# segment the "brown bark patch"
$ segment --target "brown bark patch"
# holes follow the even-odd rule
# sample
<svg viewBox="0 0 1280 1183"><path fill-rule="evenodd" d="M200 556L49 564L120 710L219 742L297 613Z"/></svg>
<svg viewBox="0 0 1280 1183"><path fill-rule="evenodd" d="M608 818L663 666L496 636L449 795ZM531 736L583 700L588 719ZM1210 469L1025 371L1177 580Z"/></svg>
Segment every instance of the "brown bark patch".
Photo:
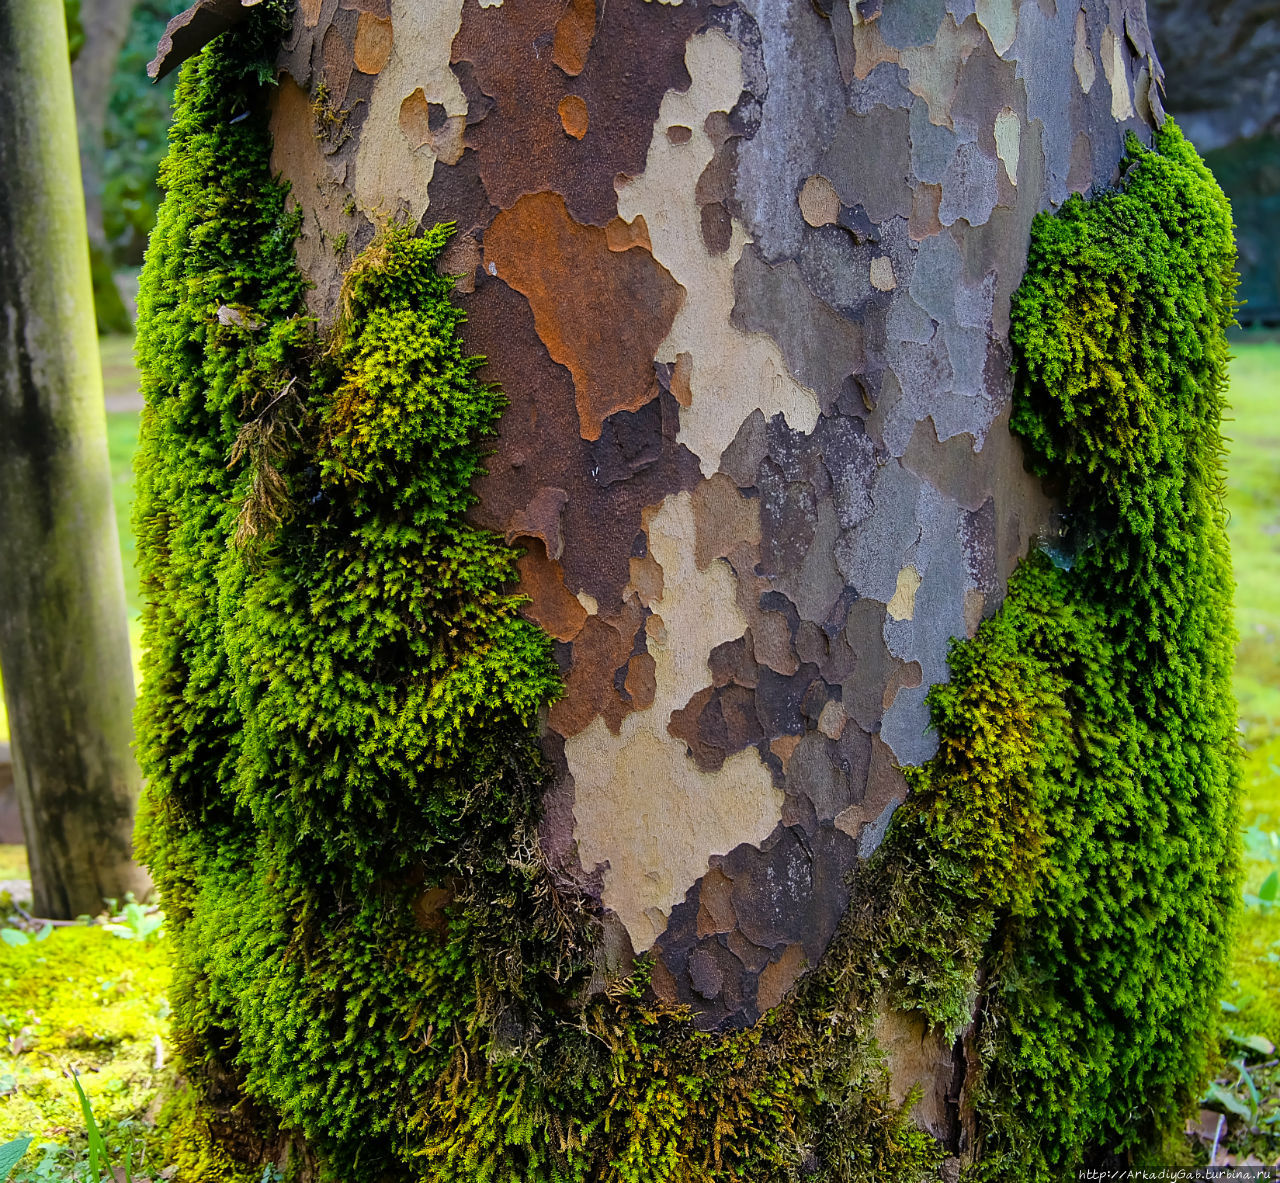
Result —
<svg viewBox="0 0 1280 1183"><path fill-rule="evenodd" d="M631 557L629 588L635 592L646 607L654 607L662 599L664 580L662 567L647 553L644 557Z"/></svg>
<svg viewBox="0 0 1280 1183"><path fill-rule="evenodd" d="M692 405L692 391L691 384L693 363L692 354L686 350L677 354L672 370L670 380L670 391L681 407L688 408Z"/></svg>
<svg viewBox="0 0 1280 1183"><path fill-rule="evenodd" d="M634 708L644 710L653 704L656 693L656 664L654 659L648 652L631 656L628 662L624 687Z"/></svg>
<svg viewBox="0 0 1280 1183"><path fill-rule="evenodd" d="M757 1007L762 1013L779 1005L806 967L806 958L802 944L787 946L779 959L766 966L759 974L757 986Z"/></svg>
<svg viewBox="0 0 1280 1183"><path fill-rule="evenodd" d="M733 912L731 893L732 883L718 868L712 868L700 881L698 896L697 935L699 939L721 933L728 933L736 927L736 919Z"/></svg>
<svg viewBox="0 0 1280 1183"><path fill-rule="evenodd" d="M556 640L567 642L572 640L580 633L587 618L587 614L581 603L566 587L562 567L557 561L548 558L545 547L538 538L530 538L525 541L526 551L517 564L520 575L520 591L530 598L522 610L524 615L535 622Z"/></svg>
<svg viewBox="0 0 1280 1183"><path fill-rule="evenodd" d="M693 490L693 510L696 527L695 560L698 567L703 570L716 559L729 555L739 543L759 544L761 537L759 500L743 497L730 478L719 472Z"/></svg>
<svg viewBox="0 0 1280 1183"><path fill-rule="evenodd" d="M589 124L589 114L587 105L581 97L571 94L561 99L557 109L565 133L574 138L580 140L586 135Z"/></svg>
<svg viewBox="0 0 1280 1183"><path fill-rule="evenodd" d="M331 102L336 110L344 103L354 65L352 46L337 24L332 24L326 29L322 44L323 79L329 91Z"/></svg>
<svg viewBox="0 0 1280 1183"><path fill-rule="evenodd" d="M567 738L583 730L597 714L601 715L611 732L618 735L623 717L634 708L617 694L616 675L628 664L637 632L642 625L642 609L634 599L623 605L623 611L610 620L590 615L574 641L570 671L567 677L564 697L551 708L549 719L551 728Z"/></svg>
<svg viewBox="0 0 1280 1183"><path fill-rule="evenodd" d="M909 233L912 240L918 242L941 232L943 228L939 217L942 189L940 184L919 183L913 190L911 211L909 221Z"/></svg>
<svg viewBox="0 0 1280 1183"><path fill-rule="evenodd" d="M466 293L474 292L476 279L475 274L476 268L482 263L482 251L474 232L468 231L456 235L442 254L437 265L440 273L456 277L455 291Z"/></svg>
<svg viewBox="0 0 1280 1183"><path fill-rule="evenodd" d="M500 212L485 235L485 260L492 273L529 299L538 334L552 357L570 370L574 380L581 435L590 441L600 438L604 420L616 412L637 410L659 394L652 361L679 308L683 290L649 253L636 247L620 252L610 251L605 230L573 221L558 193L538 193L521 198L511 209Z"/></svg>
<svg viewBox="0 0 1280 1183"><path fill-rule="evenodd" d="M577 76L584 68L595 32L596 16L596 0L570 0L556 25L553 44L552 61L569 77Z"/></svg>
<svg viewBox="0 0 1280 1183"><path fill-rule="evenodd" d="M382 19L368 12L361 12L357 26L354 50L355 67L364 74L378 74L389 59L393 45L392 25L390 19Z"/></svg>
<svg viewBox="0 0 1280 1183"><path fill-rule="evenodd" d="M559 560L562 556L564 548L561 526L561 516L569 497L564 489L543 486L537 489L525 508L512 516L507 532L508 541L518 536L536 537L543 541L548 555L552 560Z"/></svg>

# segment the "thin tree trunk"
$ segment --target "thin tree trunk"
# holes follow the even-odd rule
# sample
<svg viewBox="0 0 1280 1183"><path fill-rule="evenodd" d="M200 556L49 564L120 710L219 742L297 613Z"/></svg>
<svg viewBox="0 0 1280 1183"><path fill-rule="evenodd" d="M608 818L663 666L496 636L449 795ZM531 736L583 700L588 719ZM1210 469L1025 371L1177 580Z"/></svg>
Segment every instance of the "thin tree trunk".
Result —
<svg viewBox="0 0 1280 1183"><path fill-rule="evenodd" d="M3 283L0 330L0 666L3 670L18 792L38 913L57 918L99 911L103 898L147 890L146 874L131 861L132 821L140 780L130 747L133 691L120 553L112 504L101 381L74 131L75 119L62 4L57 0L3 0L0 14L0 267Z"/></svg>
<svg viewBox="0 0 1280 1183"><path fill-rule="evenodd" d="M103 219L104 131L114 69L127 33L135 0L94 0L82 7L81 23L86 39L72 67L82 177L93 274L94 294L100 331L129 331L129 315L113 281Z"/></svg>

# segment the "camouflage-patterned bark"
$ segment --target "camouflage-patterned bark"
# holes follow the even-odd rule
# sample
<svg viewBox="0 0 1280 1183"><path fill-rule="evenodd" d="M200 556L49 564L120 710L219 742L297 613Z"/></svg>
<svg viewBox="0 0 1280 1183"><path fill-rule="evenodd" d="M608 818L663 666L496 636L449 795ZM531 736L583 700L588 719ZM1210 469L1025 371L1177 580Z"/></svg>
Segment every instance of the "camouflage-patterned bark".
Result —
<svg viewBox="0 0 1280 1183"><path fill-rule="evenodd" d="M1148 136L1161 111L1142 0L861 0L855 5L779 0L610 0L300 0L274 101L274 162L306 213L297 251L321 322L332 320L344 269L386 216L459 226L448 257L468 319L467 340L510 400L474 519L519 543L528 614L556 639L568 690L546 719L545 748L559 775L546 803L541 842L563 875L593 882L624 946L659 953L652 981L662 997L692 1004L704 1023L751 1023L820 958L848 904L847 872L875 849L906 789L901 769L933 754L924 694L947 675L947 647L996 609L1014 564L1052 523L1052 508L1007 430L1009 300L1021 277L1035 213L1115 180L1126 128Z"/></svg>

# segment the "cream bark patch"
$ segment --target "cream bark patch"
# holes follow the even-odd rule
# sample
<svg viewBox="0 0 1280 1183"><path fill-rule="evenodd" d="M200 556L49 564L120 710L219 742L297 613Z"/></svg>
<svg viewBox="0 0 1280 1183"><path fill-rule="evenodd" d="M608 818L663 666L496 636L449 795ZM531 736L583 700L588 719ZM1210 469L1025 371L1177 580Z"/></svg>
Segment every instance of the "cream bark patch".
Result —
<svg viewBox="0 0 1280 1183"><path fill-rule="evenodd" d="M891 257L882 255L876 257L871 260L869 273L871 285L879 291L888 291L893 290L896 284Z"/></svg>
<svg viewBox="0 0 1280 1183"><path fill-rule="evenodd" d="M978 21L986 31L997 54L1002 56L1013 44L1016 39L1017 13L1014 0L976 0L976 15Z"/></svg>
<svg viewBox="0 0 1280 1183"><path fill-rule="evenodd" d="M1111 110L1114 120L1123 121L1133 117L1134 111L1128 76L1125 66L1122 40L1109 28L1104 31L1102 39L1102 64L1112 95Z"/></svg>
<svg viewBox="0 0 1280 1183"><path fill-rule="evenodd" d="M396 34L387 60L374 84L355 162L351 191L360 209L371 217L407 210L414 220L422 219L428 204L427 192L439 153L430 139L417 142L401 124L402 105L420 90L424 104L442 106L446 120L456 119L459 130L467 112L467 100L450 66L450 48L462 22L462 0L392 0L392 26Z"/></svg>
<svg viewBox="0 0 1280 1183"><path fill-rule="evenodd" d="M901 50L898 59L908 73L908 86L911 92L924 99L928 107L930 123L952 129L951 106L955 96L960 69L981 42L983 35L974 18L970 17L958 26L949 14L944 17L933 43Z"/></svg>
<svg viewBox="0 0 1280 1183"><path fill-rule="evenodd" d="M758 408L767 419L780 412L793 430L812 432L820 414L816 394L793 378L775 340L745 333L730 323L734 302L734 269L749 239L741 224L734 218L727 250L712 257L704 242L695 189L715 150L705 128L709 114L731 110L743 89L741 51L718 30L692 36L684 58L692 81L686 91L669 90L663 98L642 176L618 184L618 213L626 222L644 216L655 255L687 295L654 359L673 364L682 352L691 356L690 406L681 408L679 441L698 457L703 475L711 477L743 421ZM692 128L688 142L673 146L663 130L673 124Z"/></svg>
<svg viewBox="0 0 1280 1183"><path fill-rule="evenodd" d="M1074 68L1083 92L1089 94L1096 79L1096 66L1093 53L1088 44L1087 26L1084 11L1082 8L1076 15L1074 53L1073 60Z"/></svg>
<svg viewBox="0 0 1280 1183"><path fill-rule="evenodd" d="M923 579L914 566L908 565L899 571L894 593L887 605L887 612L890 618L901 621L913 619L914 615L916 594Z"/></svg>
<svg viewBox="0 0 1280 1183"><path fill-rule="evenodd" d="M663 571L662 596L651 605L664 627L647 629L647 650L655 665L653 705L626 715L616 736L599 716L565 743L565 757L575 785L575 838L584 868L603 867L603 903L621 918L637 951L647 950L664 930L670 910L708 869L710 856L725 853L744 843L761 844L781 818L783 796L754 748L734 753L717 772L704 772L667 732L670 717L711 681L708 661L712 648L742 636L748 624L737 606L735 581L731 568L719 558L700 569L695 559L698 533L691 494L669 495L649 522L649 552Z"/></svg>
<svg viewBox="0 0 1280 1183"><path fill-rule="evenodd" d="M996 115L994 126L994 135L997 152L1010 182L1016 185L1017 181L1020 150L1021 126L1017 114L1008 106Z"/></svg>

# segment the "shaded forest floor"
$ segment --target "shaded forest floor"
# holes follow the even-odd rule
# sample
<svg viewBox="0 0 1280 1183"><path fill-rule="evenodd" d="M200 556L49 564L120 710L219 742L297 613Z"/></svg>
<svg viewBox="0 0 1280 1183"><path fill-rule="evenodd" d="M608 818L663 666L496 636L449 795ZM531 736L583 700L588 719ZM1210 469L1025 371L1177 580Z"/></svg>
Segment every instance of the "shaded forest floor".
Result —
<svg viewBox="0 0 1280 1183"><path fill-rule="evenodd" d="M1240 637L1235 681L1246 760L1243 794L1244 896L1234 957L1223 994L1224 1028L1216 1079L1177 1156L1187 1163L1272 1163L1280 1159L1280 900L1280 462L1280 337L1243 336L1236 342L1232 376L1228 471L1229 527L1237 575L1236 616ZM67 1071L78 1071L110 1143L144 1158L134 1177L196 1182L213 1167L207 1143L190 1124L166 1049L168 967L162 938L113 933L101 926L58 930L43 938L0 928L0 1143L23 1132L36 1139L14 1182L68 1179L84 1153L84 1125ZM139 403L128 338L105 338L103 350L108 433L132 638L137 656L140 602L129 513L133 487L131 460L137 441ZM26 878L23 848L0 846L0 881ZM8 738L0 699L0 741Z"/></svg>

